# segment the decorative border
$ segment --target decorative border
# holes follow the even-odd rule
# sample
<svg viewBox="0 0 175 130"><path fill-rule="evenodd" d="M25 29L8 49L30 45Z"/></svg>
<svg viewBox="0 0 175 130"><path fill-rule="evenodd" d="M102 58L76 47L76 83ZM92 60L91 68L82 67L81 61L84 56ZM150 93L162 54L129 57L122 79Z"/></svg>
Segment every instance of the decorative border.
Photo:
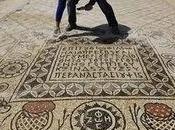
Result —
<svg viewBox="0 0 175 130"><path fill-rule="evenodd" d="M174 98L175 94L174 82L171 76L166 71L163 63L160 58L149 44L142 43L142 42L135 44L135 41L127 41L128 43L137 47L139 55L142 59L144 65L151 79L151 82L144 82L140 83L134 82L122 83L118 81L114 82L102 82L88 83L84 82L82 83L66 82L65 84L61 83L57 83L45 82L53 61L57 57L55 57L58 50L59 44L47 45L38 55L35 59L25 75L22 79L19 85L15 91L12 98L13 101L30 100L40 99L41 100L70 99L68 100L79 98L83 99L92 98L120 98L118 97L127 98L125 97L144 98L150 97L156 98L165 97L163 98L170 97Z"/></svg>

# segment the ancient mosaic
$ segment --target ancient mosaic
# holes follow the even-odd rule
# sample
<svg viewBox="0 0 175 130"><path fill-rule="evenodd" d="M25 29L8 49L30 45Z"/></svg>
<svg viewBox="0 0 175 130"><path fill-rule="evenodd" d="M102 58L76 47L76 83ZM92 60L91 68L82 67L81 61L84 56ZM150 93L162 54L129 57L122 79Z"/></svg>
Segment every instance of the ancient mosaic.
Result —
<svg viewBox="0 0 175 130"><path fill-rule="evenodd" d="M92 96L101 97L113 97L113 98L121 96L123 97L130 96L134 96L138 97L145 96L145 97L150 96L164 96L164 97L168 96L170 97L175 95L174 81L169 73L165 70L164 65L159 55L155 51L148 43L141 41L138 43L135 41L129 40L123 41L120 45L116 45L80 44L75 44L77 40L77 43L82 41L86 42L91 40L85 39L79 40L77 39L73 39L71 44L71 40L65 40L63 43L55 44L48 43L37 56L34 60L31 66L25 74L20 83L13 96L13 100L19 100L34 99L38 98L43 99L67 99L65 98L72 99L75 97L87 98Z"/></svg>
<svg viewBox="0 0 175 130"><path fill-rule="evenodd" d="M175 130L175 32L175 8L167 2L172 0L113 0L109 1L111 4L119 22L119 26L120 34L116 35L112 34L110 27L106 25L101 11L98 7L94 6L93 11L77 11L77 25L81 26L69 32L63 31L67 25L67 19L63 19L61 25L61 35L58 34L53 30L54 26L53 14L57 0L0 0L0 130ZM85 1L82 0L77 6L83 5Z"/></svg>

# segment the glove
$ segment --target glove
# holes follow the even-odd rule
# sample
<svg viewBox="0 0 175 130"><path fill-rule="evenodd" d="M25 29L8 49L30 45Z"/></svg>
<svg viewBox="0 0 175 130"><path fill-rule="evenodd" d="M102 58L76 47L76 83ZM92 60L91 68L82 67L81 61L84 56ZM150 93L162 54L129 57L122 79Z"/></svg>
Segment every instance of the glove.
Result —
<svg viewBox="0 0 175 130"><path fill-rule="evenodd" d="M93 6L87 4L87 5L79 7L79 8L76 9L78 10L82 10L89 11L93 9Z"/></svg>
<svg viewBox="0 0 175 130"><path fill-rule="evenodd" d="M88 4L86 5L85 6L85 10L88 11L92 10L93 8L93 6Z"/></svg>

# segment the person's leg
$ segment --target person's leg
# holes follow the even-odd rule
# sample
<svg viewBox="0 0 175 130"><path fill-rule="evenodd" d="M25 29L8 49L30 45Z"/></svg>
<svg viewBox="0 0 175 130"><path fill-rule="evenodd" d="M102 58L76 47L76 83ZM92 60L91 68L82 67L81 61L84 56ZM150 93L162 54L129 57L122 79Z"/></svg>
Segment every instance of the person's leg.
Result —
<svg viewBox="0 0 175 130"><path fill-rule="evenodd" d="M59 22L60 22L60 21L62 18L63 13L66 6L66 0L58 0L58 4L56 14L56 21Z"/></svg>
<svg viewBox="0 0 175 130"><path fill-rule="evenodd" d="M76 28L76 1L74 0L68 0L67 7L68 12L68 16L69 28L68 26L67 31L71 31L71 30Z"/></svg>
<svg viewBox="0 0 175 130"><path fill-rule="evenodd" d="M60 32L60 24L63 14L64 11L66 6L66 0L58 0L58 3L56 13L56 20L55 18L56 22L56 28L54 32L56 33Z"/></svg>
<svg viewBox="0 0 175 130"><path fill-rule="evenodd" d="M112 27L112 31L117 31L117 34L119 30L118 29L118 23L116 19L115 15L112 8L106 0L97 0L97 2L102 11L106 17L107 20L110 27Z"/></svg>

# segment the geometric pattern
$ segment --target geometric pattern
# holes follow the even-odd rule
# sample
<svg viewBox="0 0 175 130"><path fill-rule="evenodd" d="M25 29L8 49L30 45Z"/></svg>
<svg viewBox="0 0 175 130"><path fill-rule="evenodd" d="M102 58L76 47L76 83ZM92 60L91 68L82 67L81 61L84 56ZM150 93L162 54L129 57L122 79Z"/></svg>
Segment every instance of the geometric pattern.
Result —
<svg viewBox="0 0 175 130"><path fill-rule="evenodd" d="M0 66L0 78L9 78L17 76L24 72L27 68L28 66L27 62L21 60L20 62L20 60L10 61L11 60L7 61L1 65Z"/></svg>
<svg viewBox="0 0 175 130"><path fill-rule="evenodd" d="M52 118L53 116L51 112L50 113L46 113L38 117L34 117L34 118L26 116L26 113L21 111L17 113L13 119L11 126L12 129L15 130L45 130L49 128L52 122Z"/></svg>
<svg viewBox="0 0 175 130"><path fill-rule="evenodd" d="M138 81L133 75L133 66L124 73L124 77L112 78L108 76L101 80L95 77L90 77L90 79L86 81L87 78L81 78L76 75L68 78L66 74L61 77L53 78L56 73L56 69L59 70L61 65L58 61L63 53L67 53L71 52L74 48L66 50L66 48L74 46L74 43L79 43L75 45L82 48L86 48L85 42L87 42L87 39L73 39L72 41L70 40L53 44L50 43L46 44L44 48L38 54L31 65L19 84L13 95L12 100L16 101L23 100L29 100L42 99L46 100L61 99L75 99L81 98L81 99L94 97L98 98L123 98L127 97L142 98L146 98L175 97L175 92L174 81L168 72L164 69L164 65L161 59L154 49L148 44L141 41L137 42L132 40L125 40L119 43L117 42L112 45L103 45L103 47L106 47L108 52L110 47L119 48L119 52L123 52L123 53L118 54L119 60L119 64L124 58L124 51L127 55L131 54L129 58L125 60L125 66L125 67L129 66L126 63L130 63L134 58L135 60L132 65L135 64L138 70L145 70L143 71L139 71L140 78ZM92 49L100 47L98 46L100 45L92 43L91 47ZM64 60L68 55L71 60L74 56L68 54L63 56ZM106 72L108 75L109 70L104 69L103 72ZM119 73L120 69L116 69L116 73ZM120 47L121 44L125 45L127 47ZM60 73L64 71L67 72L67 70L57 71ZM78 69L77 73L81 73ZM127 75L131 72L129 76ZM99 59L99 57L96 58ZM85 71L88 72L88 70Z"/></svg>

